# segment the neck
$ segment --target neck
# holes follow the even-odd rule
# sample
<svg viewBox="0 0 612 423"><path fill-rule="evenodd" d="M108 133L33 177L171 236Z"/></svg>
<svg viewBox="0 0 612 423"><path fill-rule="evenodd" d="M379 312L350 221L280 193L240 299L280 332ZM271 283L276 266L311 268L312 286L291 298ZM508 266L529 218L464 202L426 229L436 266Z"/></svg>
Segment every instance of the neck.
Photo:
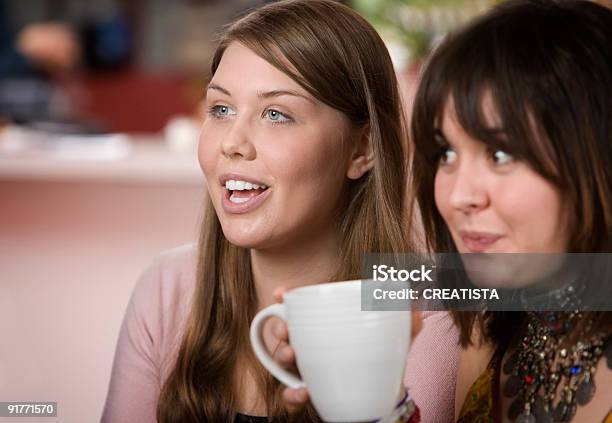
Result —
<svg viewBox="0 0 612 423"><path fill-rule="evenodd" d="M295 242L290 245L269 249L251 250L251 262L254 281L258 296L258 308L260 309L274 303L274 292L277 288L282 287L289 289L297 287L330 281L336 272L339 264L339 252L338 239L334 230L324 231L321 236Z"/></svg>

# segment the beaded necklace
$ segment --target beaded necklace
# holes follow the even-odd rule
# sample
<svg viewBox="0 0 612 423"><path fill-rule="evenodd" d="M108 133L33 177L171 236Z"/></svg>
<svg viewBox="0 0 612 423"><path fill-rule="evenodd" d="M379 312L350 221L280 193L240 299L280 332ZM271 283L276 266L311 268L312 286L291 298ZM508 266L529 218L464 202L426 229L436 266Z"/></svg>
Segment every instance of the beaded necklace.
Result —
<svg viewBox="0 0 612 423"><path fill-rule="evenodd" d="M594 395L596 387L593 376L596 370L596 364L602 355L606 357L608 367L612 369L612 337L601 334L593 335L588 337L583 334L590 333L592 322L588 321L582 328L579 341L564 347L567 332L578 322L582 322L582 314L579 310L569 312L548 312L542 313L528 312L526 333L517 348L503 366L504 373L510 375L503 388L503 393L506 397L515 398L508 409L508 418L518 423L555 422L569 422L573 417L578 405L582 406L588 403ZM554 398L560 388L560 400L554 405Z"/></svg>

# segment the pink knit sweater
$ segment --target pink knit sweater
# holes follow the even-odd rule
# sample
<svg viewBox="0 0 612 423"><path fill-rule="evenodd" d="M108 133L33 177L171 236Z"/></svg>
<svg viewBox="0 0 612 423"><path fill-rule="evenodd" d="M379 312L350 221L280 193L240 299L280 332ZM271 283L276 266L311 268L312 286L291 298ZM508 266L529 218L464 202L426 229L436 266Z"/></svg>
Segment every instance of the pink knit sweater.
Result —
<svg viewBox="0 0 612 423"><path fill-rule="evenodd" d="M161 385L168 376L176 358L184 328L195 283L196 256L196 245L186 245L166 252L157 257L140 278L131 297L120 332L114 360L110 384L101 423L151 423L156 421L155 415L157 399ZM452 422L454 413L454 394L458 356L457 333L448 315L443 312L426 312L423 329L412 345L407 364L405 381L410 393L421 410L422 422Z"/></svg>

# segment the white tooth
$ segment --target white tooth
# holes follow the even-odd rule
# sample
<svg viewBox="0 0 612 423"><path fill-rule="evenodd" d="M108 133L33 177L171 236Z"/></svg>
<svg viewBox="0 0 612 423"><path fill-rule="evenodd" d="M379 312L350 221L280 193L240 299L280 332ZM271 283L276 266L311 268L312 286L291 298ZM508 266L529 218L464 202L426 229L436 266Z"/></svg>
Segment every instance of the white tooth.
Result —
<svg viewBox="0 0 612 423"><path fill-rule="evenodd" d="M237 197L233 195L231 197L230 195L230 200L232 203L239 204L247 202L251 198L245 197Z"/></svg>
<svg viewBox="0 0 612 423"><path fill-rule="evenodd" d="M266 189L269 188L265 185L261 185L260 188L262 189Z"/></svg>
<svg viewBox="0 0 612 423"><path fill-rule="evenodd" d="M243 181L236 181L236 190L244 190L245 188L245 182Z"/></svg>
<svg viewBox="0 0 612 423"><path fill-rule="evenodd" d="M229 180L228 182L227 180L227 185L229 190L235 190L235 181L233 180Z"/></svg>
<svg viewBox="0 0 612 423"><path fill-rule="evenodd" d="M230 190L230 185L229 181L226 181L225 184L225 188L229 190Z"/></svg>
<svg viewBox="0 0 612 423"><path fill-rule="evenodd" d="M252 184L248 182L245 183L245 188L246 190L250 190L254 188L254 184Z"/></svg>

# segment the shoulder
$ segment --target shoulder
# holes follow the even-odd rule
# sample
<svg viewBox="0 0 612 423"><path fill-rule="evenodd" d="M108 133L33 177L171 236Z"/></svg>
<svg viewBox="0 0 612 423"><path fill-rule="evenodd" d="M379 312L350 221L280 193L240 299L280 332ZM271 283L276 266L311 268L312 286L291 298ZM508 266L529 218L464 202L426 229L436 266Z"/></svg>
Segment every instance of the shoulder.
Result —
<svg viewBox="0 0 612 423"><path fill-rule="evenodd" d="M165 251L156 256L143 272L135 285L130 301L131 305L146 309L157 309L161 311L167 311L176 308L193 290L195 286L195 277L197 262L197 246L193 244L188 244Z"/></svg>
<svg viewBox="0 0 612 423"><path fill-rule="evenodd" d="M136 284L130 302L135 306L147 311L154 311L158 313L158 317L163 317L168 313L173 313L177 312L188 303L195 287L197 260L197 244L187 244L163 252L156 256L142 274Z"/></svg>
<svg viewBox="0 0 612 423"><path fill-rule="evenodd" d="M196 273L198 252L196 244L188 244L165 251L156 256L142 274L136 284L131 297L126 316L126 324L140 327L138 333L146 337L151 344L156 361L162 370L172 362L185 327L196 283Z"/></svg>
<svg viewBox="0 0 612 423"><path fill-rule="evenodd" d="M197 247L192 244L173 249L158 255L141 275L134 288L127 308L119 335L107 399L101 422L155 421L156 404L159 390L174 364L189 312L192 295L196 284L195 279L197 260Z"/></svg>
<svg viewBox="0 0 612 423"><path fill-rule="evenodd" d="M192 283L195 279L195 270L197 263L197 244L187 244L162 252L156 256L143 272L136 285L132 297L138 299L145 299L155 293L162 294L178 290L192 287Z"/></svg>

